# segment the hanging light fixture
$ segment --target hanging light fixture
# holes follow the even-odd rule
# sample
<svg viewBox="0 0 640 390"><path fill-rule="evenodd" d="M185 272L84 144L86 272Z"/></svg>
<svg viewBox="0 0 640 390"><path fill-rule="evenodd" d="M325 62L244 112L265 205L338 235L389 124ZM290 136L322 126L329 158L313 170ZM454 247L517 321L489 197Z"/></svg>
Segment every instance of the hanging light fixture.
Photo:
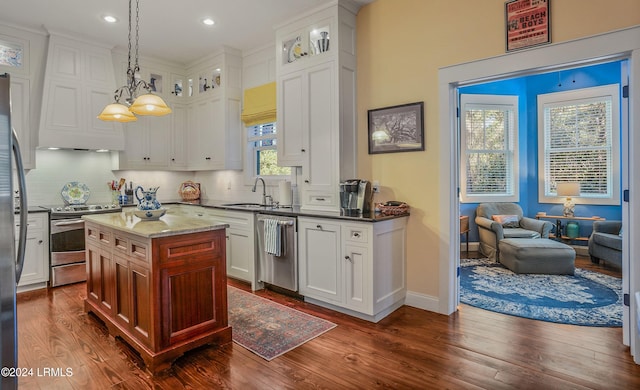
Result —
<svg viewBox="0 0 640 390"><path fill-rule="evenodd" d="M138 59L139 35L139 0L135 0L136 4L135 15L135 62L132 67L132 17L133 11L132 4L132 0L129 0L128 52L127 84L117 89L114 96L115 102L106 106L97 118L106 121L129 122L138 120L134 114L141 115L162 116L171 113L171 109L166 104L159 96L151 94L151 86L139 76L140 71ZM146 93L138 96L140 88L146 90ZM124 96L125 105L119 101Z"/></svg>

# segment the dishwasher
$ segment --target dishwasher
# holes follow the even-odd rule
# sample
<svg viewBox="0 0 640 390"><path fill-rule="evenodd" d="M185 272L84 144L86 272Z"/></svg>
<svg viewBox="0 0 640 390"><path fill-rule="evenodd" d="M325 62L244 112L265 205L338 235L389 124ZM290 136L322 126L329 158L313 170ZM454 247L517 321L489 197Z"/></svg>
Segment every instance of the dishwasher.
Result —
<svg viewBox="0 0 640 390"><path fill-rule="evenodd" d="M264 283L289 290L294 292L298 292L297 229L297 221L296 217L292 217L264 214L257 214L257 219L256 228L258 239L259 262L258 267L258 280ZM268 229L278 229L279 237L276 244L279 245L279 255L267 252L273 248L267 244L274 244L275 241L270 243L266 241L273 238Z"/></svg>

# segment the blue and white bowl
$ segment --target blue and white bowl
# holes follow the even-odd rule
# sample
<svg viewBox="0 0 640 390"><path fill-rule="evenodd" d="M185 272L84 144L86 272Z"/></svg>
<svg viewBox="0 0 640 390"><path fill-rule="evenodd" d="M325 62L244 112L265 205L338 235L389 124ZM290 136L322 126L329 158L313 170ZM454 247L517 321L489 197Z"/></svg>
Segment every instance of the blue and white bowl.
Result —
<svg viewBox="0 0 640 390"><path fill-rule="evenodd" d="M167 210L164 208L158 208L160 209L148 210L141 210L137 209L133 211L135 215L143 220L151 221L152 220L157 220L165 214Z"/></svg>

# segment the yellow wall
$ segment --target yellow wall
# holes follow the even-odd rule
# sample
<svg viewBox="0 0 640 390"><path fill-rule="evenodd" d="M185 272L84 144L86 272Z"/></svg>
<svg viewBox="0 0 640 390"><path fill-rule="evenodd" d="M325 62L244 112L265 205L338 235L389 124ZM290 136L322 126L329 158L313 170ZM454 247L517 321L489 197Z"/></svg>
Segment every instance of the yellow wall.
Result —
<svg viewBox="0 0 640 390"><path fill-rule="evenodd" d="M378 0L361 9L357 17L358 73L358 152L359 176L380 181L382 192L376 195L375 201L395 199L405 201L411 206L408 234L408 287L410 291L438 297L439 282L438 256L439 236L446 234L440 231L439 223L440 213L448 211L439 208L439 163L442 151L438 150L440 134L450 129L439 129L438 104L438 69L442 67L505 54L504 0ZM640 0L555 0L550 3L552 42L560 42L594 35L640 24ZM426 151L415 152L369 155L367 143L367 110L424 100Z"/></svg>

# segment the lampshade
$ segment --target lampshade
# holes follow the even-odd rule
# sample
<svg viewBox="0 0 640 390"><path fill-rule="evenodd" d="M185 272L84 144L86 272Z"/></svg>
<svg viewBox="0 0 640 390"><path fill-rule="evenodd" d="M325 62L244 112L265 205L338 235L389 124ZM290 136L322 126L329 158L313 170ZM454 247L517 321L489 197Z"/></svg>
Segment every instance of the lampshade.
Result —
<svg viewBox="0 0 640 390"><path fill-rule="evenodd" d="M166 115L172 112L172 111L166 104L163 99L156 95L150 94L145 94L136 98L132 105L128 109L135 114L142 115L161 116Z"/></svg>
<svg viewBox="0 0 640 390"><path fill-rule="evenodd" d="M580 196L580 182L558 182L557 185L557 195L565 197Z"/></svg>
<svg viewBox="0 0 640 390"><path fill-rule="evenodd" d="M118 103L113 103L107 105L100 114L97 118L106 121L129 122L136 121L137 119L129 109L129 108L122 104Z"/></svg>

